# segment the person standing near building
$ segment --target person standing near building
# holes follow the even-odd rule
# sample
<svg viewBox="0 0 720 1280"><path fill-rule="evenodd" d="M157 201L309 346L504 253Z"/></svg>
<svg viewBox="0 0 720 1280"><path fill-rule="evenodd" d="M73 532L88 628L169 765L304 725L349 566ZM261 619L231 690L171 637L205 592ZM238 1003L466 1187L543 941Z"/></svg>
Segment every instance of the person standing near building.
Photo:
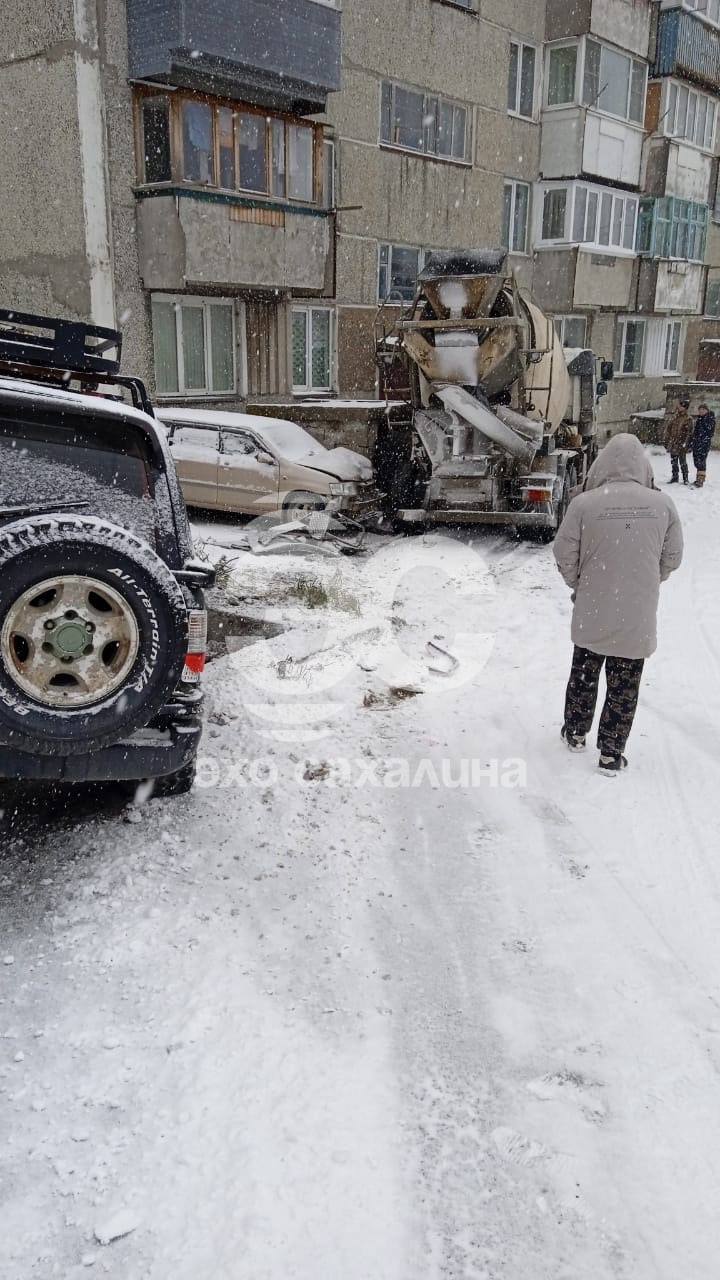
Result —
<svg viewBox="0 0 720 1280"><path fill-rule="evenodd" d="M657 614L660 584L682 563L683 539L678 512L670 497L654 488L652 468L637 437L622 432L611 439L590 469L584 491L572 500L555 540L554 553L559 570L573 594L572 638L575 648L567 691L562 738L571 751L584 751L595 712L601 670L606 665L607 693L598 730L599 768L611 777L628 767L624 751L634 720L645 661L657 647Z"/></svg>
<svg viewBox="0 0 720 1280"><path fill-rule="evenodd" d="M684 485L689 483L687 459L687 454L694 427L693 421L689 413L690 399L684 396L668 417L665 428L664 444L671 457L671 483L679 483L679 471L681 471Z"/></svg>
<svg viewBox="0 0 720 1280"><path fill-rule="evenodd" d="M703 403L699 405L699 414L695 421L695 425L690 445L697 474L694 487L702 488L705 482L707 471L707 459L712 443L716 425L716 417L707 404Z"/></svg>

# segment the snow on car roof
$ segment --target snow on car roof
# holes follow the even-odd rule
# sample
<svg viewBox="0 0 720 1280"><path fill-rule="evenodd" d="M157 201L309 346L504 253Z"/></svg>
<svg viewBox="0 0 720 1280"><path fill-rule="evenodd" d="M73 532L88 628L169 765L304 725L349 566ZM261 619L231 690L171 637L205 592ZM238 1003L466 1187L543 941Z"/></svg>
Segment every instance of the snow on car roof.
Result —
<svg viewBox="0 0 720 1280"><path fill-rule="evenodd" d="M112 400L102 395L84 394L26 380L0 378L0 398L5 399L9 398L25 401L29 398L61 411L71 409L102 416L128 418L141 422L146 427L157 428L156 422L146 414L123 401Z"/></svg>
<svg viewBox="0 0 720 1280"><path fill-rule="evenodd" d="M161 422L199 426L235 428L252 431L274 445L283 456L295 458L317 456L329 451L302 426L290 420L235 412L184 408L162 408L157 411Z"/></svg>
<svg viewBox="0 0 720 1280"><path fill-rule="evenodd" d="M278 424L303 430L301 426L287 419L275 418L238 412L180 407L164 407L155 409L159 419L164 421L183 422L199 425L234 427L238 429L257 430L270 424Z"/></svg>

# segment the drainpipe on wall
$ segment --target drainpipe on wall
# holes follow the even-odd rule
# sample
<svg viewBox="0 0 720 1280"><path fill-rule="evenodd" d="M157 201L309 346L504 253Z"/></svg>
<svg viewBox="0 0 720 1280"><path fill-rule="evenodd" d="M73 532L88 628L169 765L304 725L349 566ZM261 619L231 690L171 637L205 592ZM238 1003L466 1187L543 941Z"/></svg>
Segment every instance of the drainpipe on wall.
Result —
<svg viewBox="0 0 720 1280"><path fill-rule="evenodd" d="M73 0L73 10L75 41L75 72L86 257L90 276L91 319L94 324L116 327L115 295L110 230L110 213L108 197L108 174L104 106L99 49L96 0Z"/></svg>

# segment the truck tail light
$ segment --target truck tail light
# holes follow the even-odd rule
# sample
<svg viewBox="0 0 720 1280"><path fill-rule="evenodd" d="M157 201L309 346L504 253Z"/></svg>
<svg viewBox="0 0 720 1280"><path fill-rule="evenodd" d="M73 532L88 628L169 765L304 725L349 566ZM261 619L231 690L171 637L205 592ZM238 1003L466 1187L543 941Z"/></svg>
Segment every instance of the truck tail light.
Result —
<svg viewBox="0 0 720 1280"><path fill-rule="evenodd" d="M183 675L183 679L190 682L198 680L205 667L207 643L207 614L205 610L196 609L190 611L188 621L188 646Z"/></svg>
<svg viewBox="0 0 720 1280"><path fill-rule="evenodd" d="M527 490L527 499L530 503L537 504L544 504L552 501L553 489L531 488Z"/></svg>

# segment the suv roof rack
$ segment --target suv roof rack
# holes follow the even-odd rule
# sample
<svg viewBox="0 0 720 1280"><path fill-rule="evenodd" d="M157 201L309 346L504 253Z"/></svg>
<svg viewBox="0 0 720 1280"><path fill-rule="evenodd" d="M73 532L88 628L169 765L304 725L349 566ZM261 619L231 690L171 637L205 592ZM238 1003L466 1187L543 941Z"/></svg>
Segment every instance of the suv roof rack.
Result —
<svg viewBox="0 0 720 1280"><path fill-rule="evenodd" d="M120 374L122 334L116 330L83 322L0 308L0 375L48 382L66 387L71 380L78 380L85 390L97 391L99 384L115 384L130 389L134 406L154 417L154 412L144 383L138 378Z"/></svg>

